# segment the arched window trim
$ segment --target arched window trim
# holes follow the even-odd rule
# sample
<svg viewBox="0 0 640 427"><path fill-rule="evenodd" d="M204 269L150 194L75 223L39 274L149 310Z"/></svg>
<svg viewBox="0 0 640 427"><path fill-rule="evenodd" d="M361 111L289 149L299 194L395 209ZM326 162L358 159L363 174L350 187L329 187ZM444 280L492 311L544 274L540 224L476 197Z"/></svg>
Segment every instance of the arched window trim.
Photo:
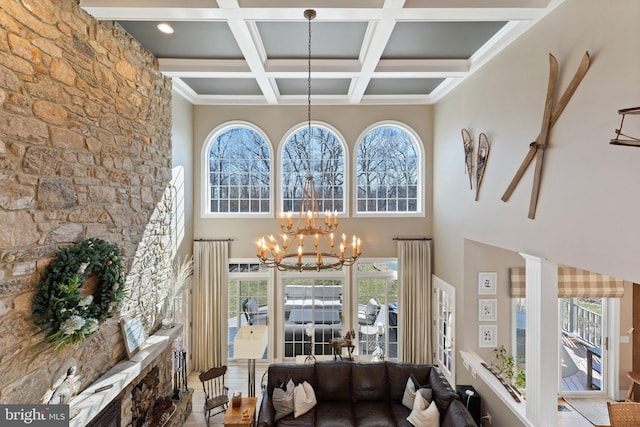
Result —
<svg viewBox="0 0 640 427"><path fill-rule="evenodd" d="M274 218L274 152L272 143L264 131L256 125L246 121L234 120L220 124L208 134L203 145L201 153L201 218ZM212 144L218 135L222 134L228 130L237 127L243 127L248 128L257 133L263 138L268 147L270 159L269 160L270 165L269 178L270 185L269 190L269 208L268 212L256 213L213 213L209 211L209 185L208 181L209 167L209 154Z"/></svg>
<svg viewBox="0 0 640 427"><path fill-rule="evenodd" d="M338 217L345 217L349 216L350 202L350 170L349 150L344 137L335 127L325 122L311 120L311 127L323 128L334 134L342 147L344 158L344 180L343 199L344 212L338 212ZM287 141L297 132L308 127L308 122L303 122L291 127L283 136L278 147L278 159L279 165L277 179L277 185L279 194L278 199L278 215L283 212L283 206L284 202L283 197L283 163L284 165L283 153L284 147ZM296 217L299 212L293 212Z"/></svg>
<svg viewBox="0 0 640 427"><path fill-rule="evenodd" d="M389 120L385 120L374 123L366 128L359 136L354 147L353 162L352 161L353 179L352 186L354 190L353 205L353 217L425 217L425 177L426 169L425 149L421 139L416 131L406 124L399 121ZM418 208L418 212L358 212L357 207L357 163L358 159L357 155L359 148L365 138L371 131L382 127L395 127L406 132L412 137L413 141L417 148L419 169L418 172L418 186L417 191L418 199L417 204Z"/></svg>

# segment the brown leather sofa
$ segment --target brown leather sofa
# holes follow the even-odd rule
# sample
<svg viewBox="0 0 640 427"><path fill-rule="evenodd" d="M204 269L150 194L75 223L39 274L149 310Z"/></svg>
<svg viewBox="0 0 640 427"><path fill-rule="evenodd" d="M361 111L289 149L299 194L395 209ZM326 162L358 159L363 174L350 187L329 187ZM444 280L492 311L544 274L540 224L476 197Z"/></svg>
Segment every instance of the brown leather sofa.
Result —
<svg viewBox="0 0 640 427"><path fill-rule="evenodd" d="M267 386L261 403L257 423L258 427L285 427L289 426L342 427L356 426L363 427L412 427L406 418L412 412L401 403L408 378L412 372L421 385L429 385L433 390L433 397L440 411L440 427L477 427L471 415L436 365L423 365L391 362L371 363L359 363L344 361L331 361L312 364L273 364L269 366ZM296 418L291 414L274 422L275 413L271 399L274 388L288 381L290 377L296 384L306 381L311 384L315 392L317 403L314 409Z"/></svg>

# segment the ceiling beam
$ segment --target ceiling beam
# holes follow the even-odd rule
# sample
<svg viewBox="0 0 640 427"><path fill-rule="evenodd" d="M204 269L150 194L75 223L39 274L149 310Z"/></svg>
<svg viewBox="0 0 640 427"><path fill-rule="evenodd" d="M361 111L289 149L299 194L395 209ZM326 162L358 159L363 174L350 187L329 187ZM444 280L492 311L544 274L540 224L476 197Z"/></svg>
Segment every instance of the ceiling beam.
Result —
<svg viewBox="0 0 640 427"><path fill-rule="evenodd" d="M314 95L313 103L322 105L337 104L427 104L436 102L539 20L565 0L456 0L454 8L449 0L322 0L315 21L334 22L368 22L358 59L313 59L311 73L313 79L350 79L348 93L344 95ZM143 21L211 21L224 22L228 25L244 59L194 59L158 58L160 71L174 80L174 89L194 104L255 105L299 105L307 102L306 95L281 95L275 80L283 78L307 79L308 64L306 59L268 59L257 25L261 21L306 21L301 11L312 5L309 0L181 0L80 0L80 6L98 20ZM397 22L442 22L503 21L508 23L468 60L414 59L380 59ZM254 79L262 91L262 95L235 96L199 95L183 82L180 78L217 78ZM364 95L372 78L386 79L403 78L441 78L446 80L429 95Z"/></svg>
<svg viewBox="0 0 640 427"><path fill-rule="evenodd" d="M457 77L466 75L469 71L471 64L469 60L462 59L380 59L373 73L377 77L419 77L417 75L433 77Z"/></svg>
<svg viewBox="0 0 640 427"><path fill-rule="evenodd" d="M362 64L361 74L359 78L354 80L349 90L350 100L351 104L358 104L362 98L370 81L395 26L394 12L396 12L403 7L405 0L386 0L382 9L388 12L383 19L369 24L360 56Z"/></svg>
<svg viewBox="0 0 640 427"><path fill-rule="evenodd" d="M414 59L402 60L394 59L392 60L380 60L371 75L380 78L410 78L423 77L436 78L459 77L465 76L470 71L470 60L418 60ZM219 60L199 59L159 58L160 71L170 77L230 78L252 78L254 73L244 60ZM334 79L353 78L359 76L362 66L358 60L340 59L317 59L312 61L312 78ZM293 60L267 60L264 69L264 74L270 78L307 78L308 67L307 60L297 59Z"/></svg>
<svg viewBox="0 0 640 427"><path fill-rule="evenodd" d="M254 95L198 95L196 100L192 103L196 105L243 105L262 106L267 105L263 96ZM430 95L368 95L363 97L360 103L368 105L423 105L432 103ZM345 95L314 95L313 100L313 106L326 105L350 105L350 98ZM279 105L306 105L308 96L304 95L282 95L279 99Z"/></svg>
<svg viewBox="0 0 640 427"><path fill-rule="evenodd" d="M170 20L182 21L189 20L230 20L234 19L266 21L300 21L305 19L301 13L304 7L298 4L291 4L285 7L244 7L235 2L236 7L230 7L228 2L224 0L225 7L219 6L211 0L80 0L80 6L97 19L106 20L139 20L143 21ZM464 7L394 7L394 19L405 21L473 21L484 20L489 21L536 20L548 13L547 7L526 7L527 3L517 0L510 0L499 7L495 6L496 1L484 0L475 0L472 5ZM384 7L363 7L359 4L349 7L315 7L318 14L315 20L322 21L349 20L355 22L385 19L391 11L386 2Z"/></svg>
<svg viewBox="0 0 640 427"><path fill-rule="evenodd" d="M264 48L260 39L256 36L257 32L253 27L255 23L250 23L240 18L230 18L227 22L234 37L246 61L248 66L253 73L257 83L261 90L268 104L277 104L279 95L276 84L266 75L264 65L265 57ZM236 10L240 7L237 0L217 0L218 4L221 8Z"/></svg>
<svg viewBox="0 0 640 427"><path fill-rule="evenodd" d="M214 78L243 77L252 78L254 74L245 60L226 60L167 58L158 58L159 68L162 73L170 77L210 77Z"/></svg>

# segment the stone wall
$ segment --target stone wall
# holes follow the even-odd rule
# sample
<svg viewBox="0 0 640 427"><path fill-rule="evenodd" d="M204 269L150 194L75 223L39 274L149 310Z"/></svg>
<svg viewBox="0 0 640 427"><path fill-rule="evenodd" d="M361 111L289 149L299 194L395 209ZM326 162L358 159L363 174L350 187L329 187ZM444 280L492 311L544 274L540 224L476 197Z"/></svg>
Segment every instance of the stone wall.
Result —
<svg viewBox="0 0 640 427"><path fill-rule="evenodd" d="M84 388L126 355L117 319L110 319L103 328L76 347L68 346L57 354L31 319L31 301L44 268L54 259L60 247L69 246L86 237L101 238L119 246L125 259L130 297L124 304L123 313L143 312L147 331L158 325L158 310L167 291L170 260L168 251L170 202L166 192L171 172L171 82L159 73L156 59L114 23L99 23L79 8L77 0L2 0L0 11L0 350L0 403L35 403L71 365L77 365L79 388Z"/></svg>
<svg viewBox="0 0 640 427"><path fill-rule="evenodd" d="M174 363L173 349L169 346L155 359L154 363L148 366L140 372L138 378L126 387L124 389L121 394L121 426L136 426L145 425L143 417L136 418L134 407L136 398L135 396L138 391L143 388L143 384L157 369L158 384L152 392L147 394L152 395L154 399L161 397L170 396L174 395L173 383ZM186 391L182 390L179 394L179 399L173 401L176 408L175 412L167 426L182 426L192 411L192 404L193 388Z"/></svg>

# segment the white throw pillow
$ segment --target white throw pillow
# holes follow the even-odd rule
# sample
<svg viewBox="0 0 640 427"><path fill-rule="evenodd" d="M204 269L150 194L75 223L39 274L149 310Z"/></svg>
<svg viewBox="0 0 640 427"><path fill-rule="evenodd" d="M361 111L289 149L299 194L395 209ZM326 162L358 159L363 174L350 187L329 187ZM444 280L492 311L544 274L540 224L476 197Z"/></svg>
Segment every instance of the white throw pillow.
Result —
<svg viewBox="0 0 640 427"><path fill-rule="evenodd" d="M419 393L415 397L413 410L407 418L407 421L416 427L439 427L440 423L440 415L434 400L430 405L422 395L423 394Z"/></svg>
<svg viewBox="0 0 640 427"><path fill-rule="evenodd" d="M420 388L420 385L415 377L411 374L407 381L402 400L402 404L409 409L413 409L414 401L416 394L416 390Z"/></svg>
<svg viewBox="0 0 640 427"><path fill-rule="evenodd" d="M317 403L315 393L312 387L307 381L297 385L294 390L294 417L296 418L312 409Z"/></svg>
<svg viewBox="0 0 640 427"><path fill-rule="evenodd" d="M295 384L290 378L286 386L286 391L279 387L274 389L272 397L272 401L275 412L274 420L276 421L294 412L294 394Z"/></svg>

